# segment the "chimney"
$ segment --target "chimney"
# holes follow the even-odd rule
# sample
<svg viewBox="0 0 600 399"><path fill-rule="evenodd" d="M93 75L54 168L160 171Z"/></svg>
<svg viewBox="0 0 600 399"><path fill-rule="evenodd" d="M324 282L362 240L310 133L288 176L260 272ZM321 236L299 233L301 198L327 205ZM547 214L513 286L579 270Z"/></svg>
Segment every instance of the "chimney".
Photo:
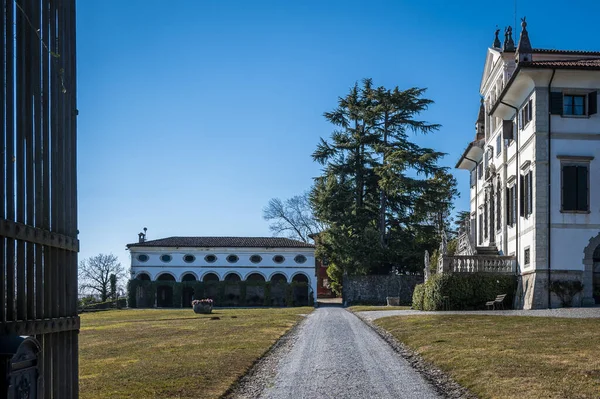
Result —
<svg viewBox="0 0 600 399"><path fill-rule="evenodd" d="M144 232L142 233L141 231L138 235L139 239L139 243L142 243L146 241L146 236L147 228L145 227L143 228Z"/></svg>
<svg viewBox="0 0 600 399"><path fill-rule="evenodd" d="M523 16L521 25L522 29L519 41L516 52L515 59L516 63L523 62L528 62L532 61L532 54L533 50L528 35L526 18Z"/></svg>

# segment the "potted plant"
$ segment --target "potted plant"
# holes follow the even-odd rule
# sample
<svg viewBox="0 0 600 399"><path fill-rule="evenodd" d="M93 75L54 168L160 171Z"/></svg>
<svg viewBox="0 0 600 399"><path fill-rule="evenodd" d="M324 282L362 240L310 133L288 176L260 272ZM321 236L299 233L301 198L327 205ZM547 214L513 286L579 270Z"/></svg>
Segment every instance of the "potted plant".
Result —
<svg viewBox="0 0 600 399"><path fill-rule="evenodd" d="M208 314L212 313L213 305L213 300L211 299L202 299L200 300L193 300L191 304L192 304L194 312L198 314Z"/></svg>

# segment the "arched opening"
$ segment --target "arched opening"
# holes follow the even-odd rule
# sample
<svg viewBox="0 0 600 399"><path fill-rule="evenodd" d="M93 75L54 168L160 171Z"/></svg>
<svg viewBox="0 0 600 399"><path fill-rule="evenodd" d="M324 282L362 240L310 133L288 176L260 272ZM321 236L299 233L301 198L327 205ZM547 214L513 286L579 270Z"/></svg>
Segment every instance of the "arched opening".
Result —
<svg viewBox="0 0 600 399"><path fill-rule="evenodd" d="M253 273L249 275L248 275L246 279L246 281L257 282L265 282L265 279L261 274L257 273Z"/></svg>
<svg viewBox="0 0 600 399"><path fill-rule="evenodd" d="M295 285L293 291L294 291L293 300L294 301L293 306L309 306L309 292L308 277L303 274L297 274L292 278L292 282L296 284Z"/></svg>
<svg viewBox="0 0 600 399"><path fill-rule="evenodd" d="M208 273L204 275L202 280L204 283L217 282L219 281L219 277L214 273Z"/></svg>
<svg viewBox="0 0 600 399"><path fill-rule="evenodd" d="M271 306L285 306L286 302L287 284L287 278L284 274L280 273L275 273L270 277L271 286L270 290Z"/></svg>
<svg viewBox="0 0 600 399"><path fill-rule="evenodd" d="M230 273L225 276L224 281L231 282L237 282L241 281L241 279L239 275L235 273Z"/></svg>
<svg viewBox="0 0 600 399"><path fill-rule="evenodd" d="M258 273L252 273L246 277L246 306L261 306L265 304L265 277Z"/></svg>
<svg viewBox="0 0 600 399"><path fill-rule="evenodd" d="M182 278L182 282L192 282L196 281L196 278L194 274L190 273L185 273Z"/></svg>
<svg viewBox="0 0 600 399"><path fill-rule="evenodd" d="M137 280L148 281L152 280L151 279L148 273L142 272L143 273L139 273L136 277Z"/></svg>
<svg viewBox="0 0 600 399"><path fill-rule="evenodd" d="M277 274L272 275L270 280L272 284L287 283L287 278L284 274L280 273L275 273Z"/></svg>
<svg viewBox="0 0 600 399"><path fill-rule="evenodd" d="M159 285L157 288L156 297L156 301L157 307L173 307L173 287L170 285ZM175 282L174 276L168 273L165 273L160 275L157 279L157 281L170 281Z"/></svg>

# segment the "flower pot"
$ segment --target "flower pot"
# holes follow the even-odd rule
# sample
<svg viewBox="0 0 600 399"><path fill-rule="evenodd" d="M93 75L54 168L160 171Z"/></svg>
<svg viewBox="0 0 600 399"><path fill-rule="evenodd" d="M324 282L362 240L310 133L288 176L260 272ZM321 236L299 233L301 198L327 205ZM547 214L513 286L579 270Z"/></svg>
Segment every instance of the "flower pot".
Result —
<svg viewBox="0 0 600 399"><path fill-rule="evenodd" d="M387 306L399 306L400 304L400 297L386 297L387 301Z"/></svg>
<svg viewBox="0 0 600 399"><path fill-rule="evenodd" d="M200 304L195 304L193 307L194 312L198 314L208 314L212 313L212 310L213 306L209 304L205 304L199 303Z"/></svg>

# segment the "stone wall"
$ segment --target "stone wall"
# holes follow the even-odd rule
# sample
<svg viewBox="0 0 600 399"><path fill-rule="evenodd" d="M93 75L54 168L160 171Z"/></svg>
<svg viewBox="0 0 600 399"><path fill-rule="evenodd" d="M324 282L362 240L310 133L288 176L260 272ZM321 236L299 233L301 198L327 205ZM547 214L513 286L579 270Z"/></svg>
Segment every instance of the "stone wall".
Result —
<svg viewBox="0 0 600 399"><path fill-rule="evenodd" d="M349 306L353 304L371 304L386 305L386 296L395 297L400 296L400 305L411 305L413 292L416 285L423 283L423 276L417 275L371 275L369 276L355 276L351 277L345 276L343 282L343 300L345 305Z"/></svg>

